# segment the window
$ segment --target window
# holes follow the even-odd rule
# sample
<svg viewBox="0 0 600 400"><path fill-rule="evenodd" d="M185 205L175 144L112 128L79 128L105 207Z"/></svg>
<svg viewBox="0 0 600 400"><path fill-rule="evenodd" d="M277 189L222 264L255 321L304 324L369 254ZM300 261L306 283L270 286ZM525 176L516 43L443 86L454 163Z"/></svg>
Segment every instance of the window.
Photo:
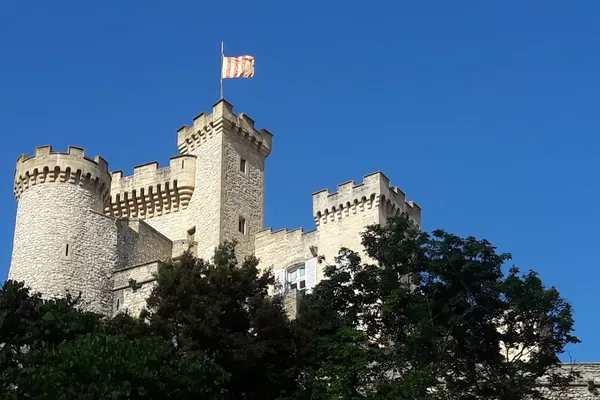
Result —
<svg viewBox="0 0 600 400"><path fill-rule="evenodd" d="M246 220L242 217L240 215L238 223L238 231L243 234L246 234Z"/></svg>
<svg viewBox="0 0 600 400"><path fill-rule="evenodd" d="M120 306L120 299L117 299L116 302L116 310L119 310Z"/></svg>
<svg viewBox="0 0 600 400"><path fill-rule="evenodd" d="M292 267L287 271L286 281L290 289L294 289L301 290L306 288L306 276L305 263L299 264Z"/></svg>
<svg viewBox="0 0 600 400"><path fill-rule="evenodd" d="M63 242L61 249L61 253L60 256L61 260L65 261L69 261L72 260L73 252L73 246L71 242Z"/></svg>
<svg viewBox="0 0 600 400"><path fill-rule="evenodd" d="M244 173L246 173L247 169L247 163L245 159L241 158L240 161L240 171Z"/></svg>

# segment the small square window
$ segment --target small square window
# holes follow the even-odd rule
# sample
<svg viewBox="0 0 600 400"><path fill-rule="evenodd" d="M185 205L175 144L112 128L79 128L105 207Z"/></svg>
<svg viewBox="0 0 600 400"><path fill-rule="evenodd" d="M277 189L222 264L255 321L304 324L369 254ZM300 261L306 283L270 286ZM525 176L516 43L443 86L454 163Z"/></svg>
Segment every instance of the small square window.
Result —
<svg viewBox="0 0 600 400"><path fill-rule="evenodd" d="M240 171L244 173L248 172L247 171L247 161L245 159L241 158L240 161Z"/></svg>
<svg viewBox="0 0 600 400"><path fill-rule="evenodd" d="M246 232L246 220L242 217L240 215L238 223L238 231L243 234L247 233Z"/></svg>

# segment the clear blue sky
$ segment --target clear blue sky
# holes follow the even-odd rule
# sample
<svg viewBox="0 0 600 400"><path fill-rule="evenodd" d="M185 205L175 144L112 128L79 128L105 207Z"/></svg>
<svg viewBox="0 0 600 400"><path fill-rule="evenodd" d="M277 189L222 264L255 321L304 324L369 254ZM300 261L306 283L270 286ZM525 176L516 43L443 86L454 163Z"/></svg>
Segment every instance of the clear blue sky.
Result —
<svg viewBox="0 0 600 400"><path fill-rule="evenodd" d="M85 147L90 155L102 154L114 170L121 169L130 175L134 165L156 160L163 166L176 154L176 129L219 100L219 47L222 39L229 55L252 54L257 58L255 79L226 81L225 96L238 111L244 111L275 134L273 152L266 165L266 216L267 226L312 229L311 193L381 169L423 208L425 230L440 228L459 234L486 238L514 256L514 262L523 268L537 270L548 285L555 285L575 307L577 333L584 342L570 351L576 361L600 361L597 297L600 274L597 257L599 177L600 87L600 3L596 1L559 2L537 1L436 1L342 2L307 0L301 2L177 1L3 1L0 5L0 166L0 277L5 278L9 264L16 205L12 193L14 162L21 153L31 154L36 146L50 143L60 150L71 144Z"/></svg>

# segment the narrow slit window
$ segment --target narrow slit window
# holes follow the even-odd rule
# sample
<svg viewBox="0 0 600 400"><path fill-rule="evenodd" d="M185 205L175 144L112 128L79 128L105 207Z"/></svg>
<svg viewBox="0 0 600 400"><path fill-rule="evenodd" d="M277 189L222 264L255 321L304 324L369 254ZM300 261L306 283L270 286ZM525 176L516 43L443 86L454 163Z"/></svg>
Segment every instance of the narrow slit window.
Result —
<svg viewBox="0 0 600 400"><path fill-rule="evenodd" d="M247 161L245 159L241 158L240 161L240 171L244 173L246 173L247 169Z"/></svg>
<svg viewBox="0 0 600 400"><path fill-rule="evenodd" d="M73 247L72 242L68 241L64 241L60 250L60 256L61 260L65 261L69 261L72 259L73 253Z"/></svg>
<svg viewBox="0 0 600 400"><path fill-rule="evenodd" d="M246 232L246 220L242 217L240 215L238 223L238 231L243 234L247 233Z"/></svg>
<svg viewBox="0 0 600 400"><path fill-rule="evenodd" d="M117 311L120 307L120 299L117 299L116 302L116 309Z"/></svg>

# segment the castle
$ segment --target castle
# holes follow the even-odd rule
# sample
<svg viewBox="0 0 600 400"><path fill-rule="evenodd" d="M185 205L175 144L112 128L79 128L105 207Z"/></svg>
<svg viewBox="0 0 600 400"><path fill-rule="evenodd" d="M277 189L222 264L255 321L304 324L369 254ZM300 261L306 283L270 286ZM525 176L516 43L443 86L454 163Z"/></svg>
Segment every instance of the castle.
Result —
<svg viewBox="0 0 600 400"><path fill-rule="evenodd" d="M212 113L198 115L191 126L183 126L177 132L178 156L171 158L169 166L161 168L154 162L135 167L133 176L124 176L121 171L109 172L108 163L101 157L87 158L82 148L70 147L67 152L54 152L50 146L37 147L33 156L21 155L17 161L14 183L14 193L18 203L12 257L8 278L24 282L34 290L48 297L79 293L91 310L107 315L128 311L135 315L140 312L155 283L155 273L160 262L176 258L189 249L195 256L210 259L219 243L234 238L238 243L238 257L254 254L259 258L261 269L272 268L278 280L292 289L287 297L286 306L293 314L300 293L309 290L323 278L322 265L316 262L320 255L331 263L342 246L357 250L362 249L360 234L367 225L381 223L391 216L406 212L419 228L422 210L397 187L391 187L389 179L380 172L367 175L359 185L351 181L338 185L336 193L323 190L312 194L315 229L306 233L301 229L273 231L264 227L264 184L265 160L271 152L272 134L265 129L257 130L252 119L243 113L235 115L231 104L223 99L213 106ZM583 363L574 365L583 375L555 398L600 398L600 363Z"/></svg>
<svg viewBox="0 0 600 400"><path fill-rule="evenodd" d="M210 259L217 245L226 240L237 240L239 257L254 254L259 258L261 268L271 268L279 280L300 291L313 287L322 277L322 266L316 262L319 255L332 262L341 247L361 248L360 233L367 225L384 222L389 216L405 212L420 226L422 209L413 202L406 202L405 194L396 187L391 187L388 178L379 171L365 176L362 183L355 185L352 181L341 184L334 193L324 190L313 193L313 215L317 229L307 232L301 229L273 231L264 227L264 183L265 161L272 149L272 134L264 129L257 130L253 120L243 113L235 114L230 103L222 99L214 105L211 114L202 113L194 118L192 126L183 126L177 132L178 155L172 158L168 167L159 168L156 162L135 166L133 176L124 176L121 171L109 172L108 164L102 157L88 158L82 149L70 146L67 152L54 152L50 146L37 147L33 156L22 155L17 161L14 184L14 193L18 203L12 257L8 278L24 282L45 296L63 296L67 292L79 294L91 310L110 316L126 310L136 315L142 309L154 283L159 262L176 258L189 249L198 257Z"/></svg>

